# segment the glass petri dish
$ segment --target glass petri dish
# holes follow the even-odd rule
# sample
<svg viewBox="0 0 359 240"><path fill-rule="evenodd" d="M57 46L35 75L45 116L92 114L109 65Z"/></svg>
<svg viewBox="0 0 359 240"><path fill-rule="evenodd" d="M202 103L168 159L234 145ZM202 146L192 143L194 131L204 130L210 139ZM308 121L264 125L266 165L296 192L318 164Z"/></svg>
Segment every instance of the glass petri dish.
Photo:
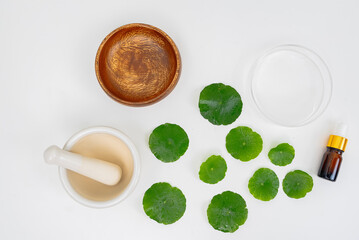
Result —
<svg viewBox="0 0 359 240"><path fill-rule="evenodd" d="M268 119L277 124L288 127L296 127L305 125L317 119L326 109L330 101L332 93L332 79L328 68L324 61L317 54L311 50L302 46L296 45L281 45L266 51L254 64L252 68L250 79L251 94L256 105L260 112Z"/></svg>

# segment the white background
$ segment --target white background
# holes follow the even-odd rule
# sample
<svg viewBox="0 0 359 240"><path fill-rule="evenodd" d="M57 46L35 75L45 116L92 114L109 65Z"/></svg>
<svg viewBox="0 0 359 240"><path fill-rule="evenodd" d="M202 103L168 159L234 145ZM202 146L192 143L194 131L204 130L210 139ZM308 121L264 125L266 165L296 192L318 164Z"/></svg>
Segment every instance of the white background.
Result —
<svg viewBox="0 0 359 240"><path fill-rule="evenodd" d="M83 1L20 1L0 0L0 9L0 239L253 239L359 239L359 197L358 178L359 160L357 155L359 114L358 109L359 1L286 1L194 1L145 0ZM170 95L155 105L139 108L127 107L112 100L102 91L95 76L94 61L97 49L103 38L118 26L134 22L143 22L159 27L170 35L179 48L183 63L182 73L178 85ZM51 144L62 146L71 135L85 127L103 125L118 128L129 136L138 148L142 161L142 171L137 187L130 197L115 207L100 210L87 208L72 200L62 188L56 167L44 164L42 153ZM248 91L248 72L252 63L263 51L274 46L288 43L303 45L317 52L328 64L334 80L334 90L331 102L326 112L312 124L298 128L284 128L265 120L255 108ZM289 199L280 188L276 198L268 203L253 198L246 187L249 179L258 167L269 167L277 172L280 182L288 171L301 169L311 174L314 180L314 190L301 200ZM222 82L234 86L242 96L244 104L242 115L231 126L214 126L202 118L197 107L199 94L203 87L214 82ZM166 181L180 188L187 197L187 208L183 217L176 223L166 226L149 219L141 208L144 191L157 181ZM206 210L211 198L226 189L240 193L246 200L249 211L248 221L233 234L226 234L215 230L207 223ZM185 129L190 139L189 149L179 161L169 164L162 163L153 156L147 145L149 135L155 127L166 122L177 123ZM349 123L349 142L338 180L334 183L320 179L316 175L330 130L338 118ZM229 130L239 125L248 125L263 136L264 149L257 159L247 163L233 159L225 150L225 137ZM227 161L228 169L226 178L214 186L205 184L198 179L199 166L210 154L221 154ZM290 166L282 167L273 166L266 156L271 146L288 141L296 148L296 158Z"/></svg>

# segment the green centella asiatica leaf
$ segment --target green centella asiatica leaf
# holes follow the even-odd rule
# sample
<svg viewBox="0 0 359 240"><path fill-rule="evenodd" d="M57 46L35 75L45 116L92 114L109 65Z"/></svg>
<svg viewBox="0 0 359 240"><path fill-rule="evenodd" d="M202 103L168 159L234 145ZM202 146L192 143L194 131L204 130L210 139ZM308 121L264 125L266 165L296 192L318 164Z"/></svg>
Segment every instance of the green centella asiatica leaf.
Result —
<svg viewBox="0 0 359 240"><path fill-rule="evenodd" d="M279 180L275 172L270 169L266 168L259 168L253 175L250 179L248 185L249 190L252 195L257 199L264 201L268 201L274 199L278 192L279 186Z"/></svg>
<svg viewBox="0 0 359 240"><path fill-rule="evenodd" d="M158 222L166 225L174 223L182 217L186 209L186 199L184 195L180 189L173 187L168 183L164 182L160 182L152 185L145 193L143 199L143 208L146 214L152 219Z"/></svg>
<svg viewBox="0 0 359 240"><path fill-rule="evenodd" d="M248 215L248 211L246 205L246 203L242 196L236 193L230 191L226 191L222 193L217 195L212 198L211 202L208 207L207 212L208 221L213 228L220 231L225 232L235 232L239 227L239 226L244 224L246 220Z"/></svg>
<svg viewBox="0 0 359 240"><path fill-rule="evenodd" d="M188 135L186 133L181 127L175 124L166 123L161 125L154 129L150 136L149 141L149 146L152 152L156 157L158 159L164 162L173 162L179 159L186 151L188 149L189 143Z"/></svg>
<svg viewBox="0 0 359 240"><path fill-rule="evenodd" d="M199 102L199 107L201 115L210 122L215 125L227 125L232 123L238 118L242 111L243 104L241 98L239 94L233 87L220 83L215 83L205 87L200 93Z"/></svg>
<svg viewBox="0 0 359 240"><path fill-rule="evenodd" d="M227 150L233 157L242 161L248 161L255 158L259 155L262 150L263 145L263 141L260 135L252 130L251 128L243 126L238 126L240 127L233 128L228 134L226 138L226 146Z"/></svg>
<svg viewBox="0 0 359 240"><path fill-rule="evenodd" d="M295 151L293 147L287 143L282 143L277 146L278 147L273 148L269 151L268 156L271 162L276 165L279 166L285 166L291 163L293 160L295 156Z"/></svg>
<svg viewBox="0 0 359 240"><path fill-rule="evenodd" d="M200 179L205 183L214 184L222 180L225 176L227 170L227 166L226 162L221 156L213 155L212 156L208 158L205 162L202 163L200 168L199 175Z"/></svg>
<svg viewBox="0 0 359 240"><path fill-rule="evenodd" d="M305 197L307 193L311 191L313 187L313 180L311 176L305 172L300 170L296 170L291 172L290 172L284 177L282 185L283 185L283 189L287 196L293 198L297 199Z"/></svg>

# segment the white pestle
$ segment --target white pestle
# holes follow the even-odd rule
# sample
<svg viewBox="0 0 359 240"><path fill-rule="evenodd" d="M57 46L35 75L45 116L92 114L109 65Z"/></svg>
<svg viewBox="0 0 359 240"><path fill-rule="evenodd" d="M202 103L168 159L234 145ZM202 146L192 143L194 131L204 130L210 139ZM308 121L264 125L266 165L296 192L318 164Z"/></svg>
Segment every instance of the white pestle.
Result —
<svg viewBox="0 0 359 240"><path fill-rule="evenodd" d="M118 165L105 161L97 159L91 158L86 157L79 154L74 153L63 150L56 146L51 146L45 150L44 155L45 162L50 164L54 164L73 171L97 181L107 185L116 185L120 181L122 174L122 169Z"/></svg>

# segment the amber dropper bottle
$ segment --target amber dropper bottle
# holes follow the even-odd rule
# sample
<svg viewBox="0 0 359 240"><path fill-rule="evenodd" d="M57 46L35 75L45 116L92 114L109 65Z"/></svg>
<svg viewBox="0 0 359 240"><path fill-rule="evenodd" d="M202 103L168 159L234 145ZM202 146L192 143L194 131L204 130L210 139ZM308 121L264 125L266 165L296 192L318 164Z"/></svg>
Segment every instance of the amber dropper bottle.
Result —
<svg viewBox="0 0 359 240"><path fill-rule="evenodd" d="M327 147L327 151L324 153L320 168L319 167L318 176L331 181L336 181L337 176L342 162L342 155L345 150L347 143L347 138L344 137L346 134L347 125L341 123L337 125L333 134L329 136Z"/></svg>

